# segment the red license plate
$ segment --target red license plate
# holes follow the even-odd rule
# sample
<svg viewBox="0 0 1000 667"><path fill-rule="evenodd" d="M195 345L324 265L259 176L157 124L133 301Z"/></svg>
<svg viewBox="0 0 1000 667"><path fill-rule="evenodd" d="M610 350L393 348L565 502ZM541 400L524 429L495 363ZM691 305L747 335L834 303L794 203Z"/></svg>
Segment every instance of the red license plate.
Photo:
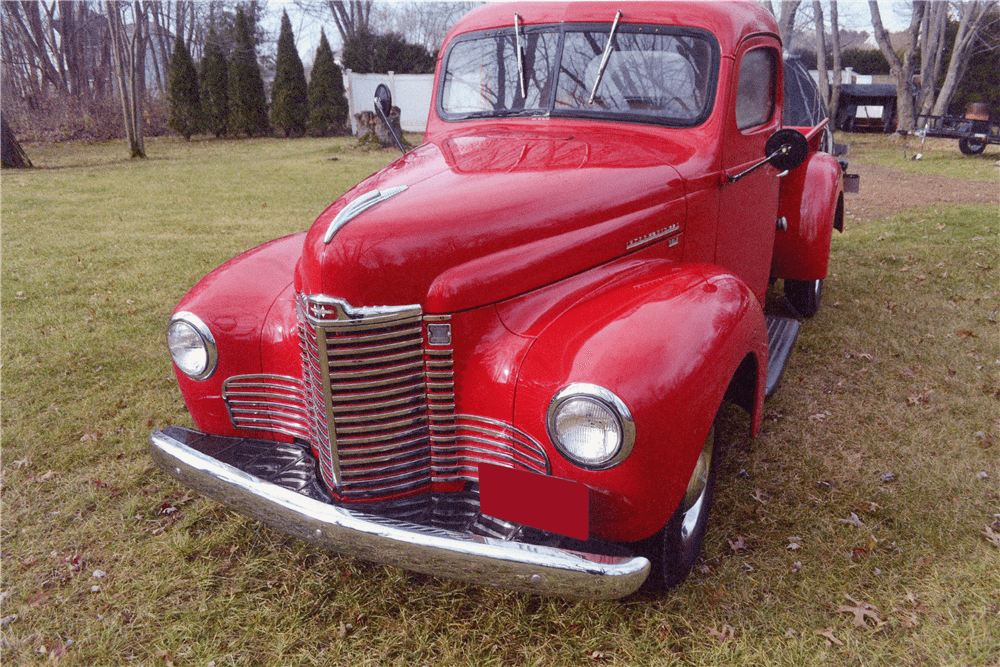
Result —
<svg viewBox="0 0 1000 667"><path fill-rule="evenodd" d="M544 475L487 464L479 464L480 503L482 514L582 540L588 540L588 489L582 483Z"/></svg>

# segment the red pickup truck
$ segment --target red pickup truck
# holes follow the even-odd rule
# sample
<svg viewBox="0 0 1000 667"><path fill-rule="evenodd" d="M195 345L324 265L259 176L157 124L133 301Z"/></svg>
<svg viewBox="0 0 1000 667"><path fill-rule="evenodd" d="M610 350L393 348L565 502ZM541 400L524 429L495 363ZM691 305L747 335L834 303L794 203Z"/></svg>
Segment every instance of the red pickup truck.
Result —
<svg viewBox="0 0 1000 667"><path fill-rule="evenodd" d="M682 582L700 553L718 468L715 418L726 400L747 410L753 435L761 428L763 401L776 385L800 324L791 317L765 317L768 286L781 279L790 311L805 318L817 312L833 229L843 222L842 164L821 149L825 123L795 129L782 126L784 61L775 20L758 3L495 3L473 11L453 28L440 51L425 142L347 192L319 216L309 230L252 249L215 270L182 298L166 335L181 390L198 430L171 426L151 434L152 458L180 482L307 542L357 557L477 583L569 597L612 598L628 595L643 585L664 589Z"/></svg>

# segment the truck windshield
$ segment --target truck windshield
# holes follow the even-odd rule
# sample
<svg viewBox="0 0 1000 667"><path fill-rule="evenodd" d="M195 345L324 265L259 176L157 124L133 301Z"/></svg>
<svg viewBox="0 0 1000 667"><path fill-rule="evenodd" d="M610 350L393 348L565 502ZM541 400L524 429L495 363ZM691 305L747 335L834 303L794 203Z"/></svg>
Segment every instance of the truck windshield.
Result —
<svg viewBox="0 0 1000 667"><path fill-rule="evenodd" d="M702 122L711 111L718 61L718 45L709 33L700 30L659 26L619 25L613 36L604 72L600 75L601 63L611 30L610 26L547 26L523 28L519 36L513 28L458 37L448 50L439 98L439 112L446 121L474 118L542 115L602 118L688 127ZM523 95L516 46L520 37L525 85Z"/></svg>

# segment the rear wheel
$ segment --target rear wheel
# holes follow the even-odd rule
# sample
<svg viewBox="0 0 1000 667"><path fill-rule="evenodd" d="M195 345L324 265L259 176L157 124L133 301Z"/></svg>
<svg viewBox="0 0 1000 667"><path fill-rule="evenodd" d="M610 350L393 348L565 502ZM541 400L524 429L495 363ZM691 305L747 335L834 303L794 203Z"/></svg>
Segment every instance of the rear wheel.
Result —
<svg viewBox="0 0 1000 667"><path fill-rule="evenodd" d="M682 583L699 557L706 532L710 510L713 501L718 454L718 447L716 443L716 426L714 423L706 438L694 470L689 480L685 496L668 522L661 531L644 542L643 554L650 560L652 567L646 586L654 590L665 591Z"/></svg>
<svg viewBox="0 0 1000 667"><path fill-rule="evenodd" d="M784 284L785 299L798 316L806 318L813 317L819 309L823 280L795 280L785 279Z"/></svg>
<svg viewBox="0 0 1000 667"><path fill-rule="evenodd" d="M983 153L987 143L985 139L979 139L963 137L959 141L959 148L962 153L968 155L977 155Z"/></svg>

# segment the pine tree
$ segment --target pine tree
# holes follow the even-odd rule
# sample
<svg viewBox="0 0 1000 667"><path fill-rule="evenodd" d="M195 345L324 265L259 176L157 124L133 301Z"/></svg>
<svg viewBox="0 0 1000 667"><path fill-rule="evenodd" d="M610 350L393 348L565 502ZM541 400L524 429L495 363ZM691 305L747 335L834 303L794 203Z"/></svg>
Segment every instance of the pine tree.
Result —
<svg viewBox="0 0 1000 667"><path fill-rule="evenodd" d="M267 134L269 130L266 100L264 86L256 56L252 28L242 8L238 8L236 16L235 25L235 42L229 68L229 118L228 129L235 135L244 132L251 137Z"/></svg>
<svg viewBox="0 0 1000 667"><path fill-rule="evenodd" d="M293 136L300 136L304 133L308 114L307 86L302 63L295 45L290 21L286 11L282 18L277 50L275 76L272 88L271 103L271 120L273 125L283 131L286 137Z"/></svg>
<svg viewBox="0 0 1000 667"><path fill-rule="evenodd" d="M347 119L348 109L341 71L334 60L332 51L322 29L321 38L316 54L308 86L309 115L308 128L311 136L325 136L337 132Z"/></svg>
<svg viewBox="0 0 1000 667"><path fill-rule="evenodd" d="M189 141L191 136L201 129L201 106L199 94L198 75L189 51L182 38L178 37L175 41L175 45L170 62L168 98L169 104L168 126L182 135Z"/></svg>
<svg viewBox="0 0 1000 667"><path fill-rule="evenodd" d="M201 62L200 79L200 88L204 129L215 134L216 138L224 136L227 132L229 111L228 94L228 67L217 35L212 28L205 44L204 55Z"/></svg>

